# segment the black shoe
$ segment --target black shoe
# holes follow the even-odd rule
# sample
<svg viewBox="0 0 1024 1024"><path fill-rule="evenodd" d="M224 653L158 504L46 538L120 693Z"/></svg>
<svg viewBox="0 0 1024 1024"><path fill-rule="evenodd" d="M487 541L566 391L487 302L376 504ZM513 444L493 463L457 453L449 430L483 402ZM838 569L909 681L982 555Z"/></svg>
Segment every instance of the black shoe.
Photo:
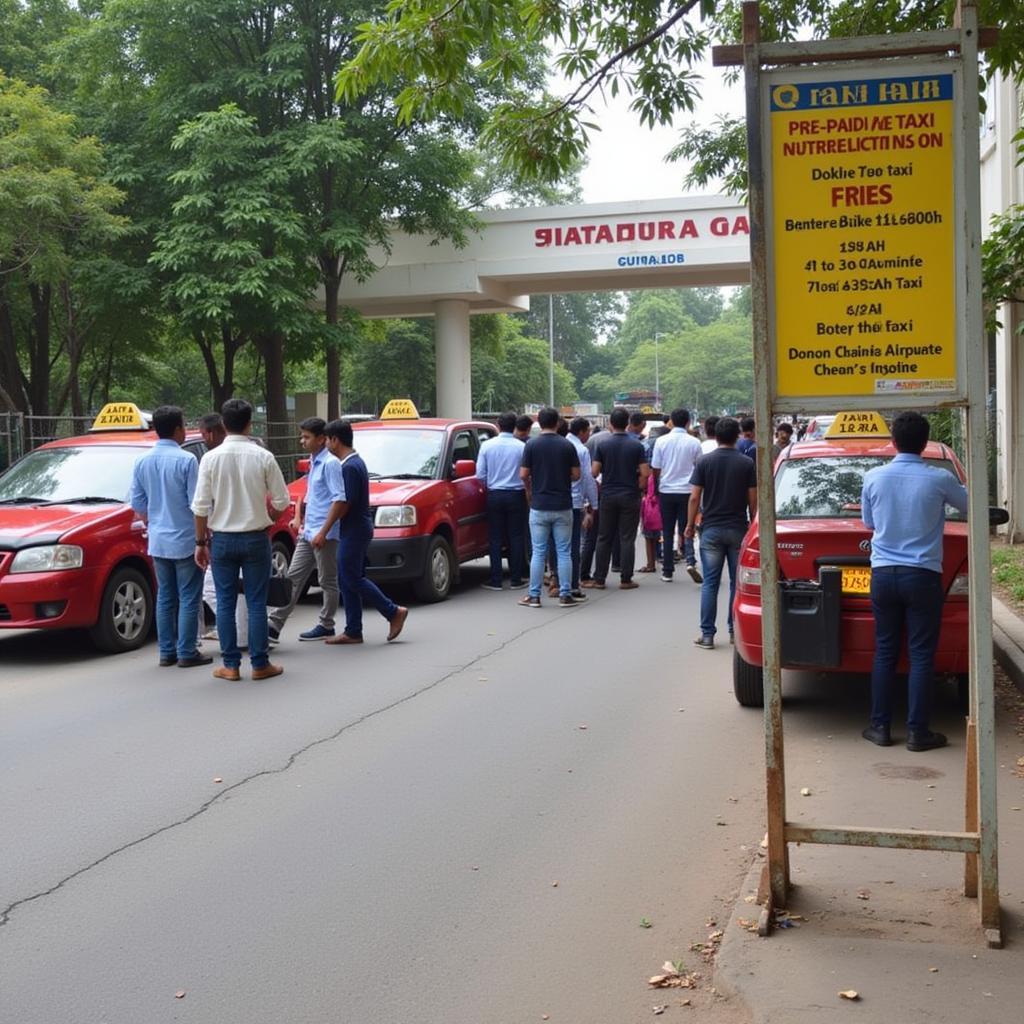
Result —
<svg viewBox="0 0 1024 1024"><path fill-rule="evenodd" d="M268 624L268 639L269 643L276 644L280 642L280 629Z"/></svg>
<svg viewBox="0 0 1024 1024"><path fill-rule="evenodd" d="M691 564L687 566L687 572L693 581L699 584L703 582L703 577L695 564Z"/></svg>
<svg viewBox="0 0 1024 1024"><path fill-rule="evenodd" d="M891 738L890 729L888 726L869 726L862 731L862 737L879 746L885 747L892 746L893 742Z"/></svg>
<svg viewBox="0 0 1024 1024"><path fill-rule="evenodd" d="M714 649L714 637L711 635L701 635L694 639L694 644L699 647L706 650L710 650Z"/></svg>
<svg viewBox="0 0 1024 1024"><path fill-rule="evenodd" d="M177 663L179 668L189 668L212 664L213 658L209 656L205 656L200 653L192 657L183 659L179 659Z"/></svg>
<svg viewBox="0 0 1024 1024"><path fill-rule="evenodd" d="M947 737L943 734L927 730L909 732L906 744L907 749L911 751L925 751L943 747L947 745Z"/></svg>
<svg viewBox="0 0 1024 1024"><path fill-rule="evenodd" d="M172 656L170 657L161 657L158 663L159 667L174 667L178 662L177 656Z"/></svg>

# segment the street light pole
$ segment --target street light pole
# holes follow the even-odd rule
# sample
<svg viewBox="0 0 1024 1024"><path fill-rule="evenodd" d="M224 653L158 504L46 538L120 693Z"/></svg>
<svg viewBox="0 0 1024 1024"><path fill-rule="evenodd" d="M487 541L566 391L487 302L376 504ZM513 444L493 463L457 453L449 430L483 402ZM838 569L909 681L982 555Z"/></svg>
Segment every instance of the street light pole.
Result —
<svg viewBox="0 0 1024 1024"><path fill-rule="evenodd" d="M659 346L658 344L661 337L667 336L666 332L656 332L654 336L655 344L655 387L656 399L659 412L661 409L660 376Z"/></svg>
<svg viewBox="0 0 1024 1024"><path fill-rule="evenodd" d="M553 294L549 294L549 406L554 407L555 398L554 381L554 335L553 312Z"/></svg>

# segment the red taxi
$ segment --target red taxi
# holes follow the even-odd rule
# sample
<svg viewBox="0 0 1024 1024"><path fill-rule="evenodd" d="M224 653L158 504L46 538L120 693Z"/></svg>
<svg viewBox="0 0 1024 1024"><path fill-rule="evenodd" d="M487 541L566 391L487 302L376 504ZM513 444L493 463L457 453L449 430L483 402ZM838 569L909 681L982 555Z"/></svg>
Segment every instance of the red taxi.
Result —
<svg viewBox="0 0 1024 1024"><path fill-rule="evenodd" d="M794 581L819 581L819 571L826 568L839 569L837 603L837 634L832 663L812 664L802 658L798 662L783 642L783 667L836 672L870 673L875 649L875 632L870 600L870 567L871 533L861 522L861 492L864 473L897 455L884 420L877 413L839 414L823 438L791 445L780 454L775 467L778 569L780 582L795 591ZM735 640L733 673L735 698L743 706L762 706L763 700L759 525L755 518L744 539L740 552L734 612ZM957 676L964 691L968 669L968 541L966 516L947 506L942 576L946 595L939 645L936 655L936 673ZM966 483L964 469L954 453L944 444L931 441L922 456ZM818 630L821 625L810 617L804 625L795 620L795 629ZM897 671L907 671L905 652ZM779 615L787 614L783 592ZM817 596L813 585L804 593Z"/></svg>
<svg viewBox="0 0 1024 1024"><path fill-rule="evenodd" d="M395 399L385 406L380 419L353 423L354 446L367 465L370 479L370 500L374 518L374 537L369 546L367 574L378 583L412 582L417 598L428 603L444 600L458 578L459 564L488 554L485 487L475 474L480 443L496 434L495 426L485 422L419 417L413 402ZM289 486L293 502L301 502L307 489L304 476Z"/></svg>
<svg viewBox="0 0 1024 1024"><path fill-rule="evenodd" d="M141 410L131 403L110 403L102 409L89 434L46 443L17 461L0 479L0 629L86 628L97 648L115 653L137 649L146 641L153 622L155 579L147 552L147 529L125 502L135 461L158 441ZM289 558L294 543L287 527L294 510L284 512L271 529L276 565ZM198 433L190 430L182 447L200 459L207 447Z"/></svg>

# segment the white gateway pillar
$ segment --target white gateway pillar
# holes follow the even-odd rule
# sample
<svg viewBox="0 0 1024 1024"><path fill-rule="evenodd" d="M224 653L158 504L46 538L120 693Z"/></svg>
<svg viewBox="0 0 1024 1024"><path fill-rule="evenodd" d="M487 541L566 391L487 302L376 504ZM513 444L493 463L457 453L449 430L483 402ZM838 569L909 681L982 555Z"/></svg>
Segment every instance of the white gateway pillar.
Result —
<svg viewBox="0 0 1024 1024"><path fill-rule="evenodd" d="M468 419L472 411L469 302L461 299L445 299L434 302L435 326L436 416L445 418Z"/></svg>

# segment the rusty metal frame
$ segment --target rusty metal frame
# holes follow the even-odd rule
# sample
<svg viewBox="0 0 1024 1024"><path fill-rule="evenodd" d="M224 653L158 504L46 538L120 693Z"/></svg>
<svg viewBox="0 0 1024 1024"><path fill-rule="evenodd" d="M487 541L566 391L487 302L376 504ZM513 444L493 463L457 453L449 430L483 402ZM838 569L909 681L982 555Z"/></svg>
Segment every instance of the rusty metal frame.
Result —
<svg viewBox="0 0 1024 1024"><path fill-rule="evenodd" d="M967 721L965 828L963 832L806 825L787 821L781 686L775 496L771 443L774 386L769 323L768 248L762 122L762 68L773 65L857 60L956 52L961 62L960 154L962 188L958 244L958 291L965 306L960 315L964 328L958 344L970 347L973 357L966 360L967 473L970 481L985 480L985 409L986 359L973 351L985 339L981 304L978 97L974 82L979 46L992 44L994 32L978 30L976 0L958 0L955 28L948 31L788 44L761 44L758 0L743 2L743 45L715 47L712 58L717 66L744 64L748 147L751 264L761 579L767 825L767 859L759 893L763 901L758 933L769 935L775 909L785 908L790 886L788 848L790 842L949 852L965 854L964 895L979 898L980 921L988 945L1001 947L998 870L990 564L987 499L983 486L971 487L969 511L970 661L970 712Z"/></svg>

